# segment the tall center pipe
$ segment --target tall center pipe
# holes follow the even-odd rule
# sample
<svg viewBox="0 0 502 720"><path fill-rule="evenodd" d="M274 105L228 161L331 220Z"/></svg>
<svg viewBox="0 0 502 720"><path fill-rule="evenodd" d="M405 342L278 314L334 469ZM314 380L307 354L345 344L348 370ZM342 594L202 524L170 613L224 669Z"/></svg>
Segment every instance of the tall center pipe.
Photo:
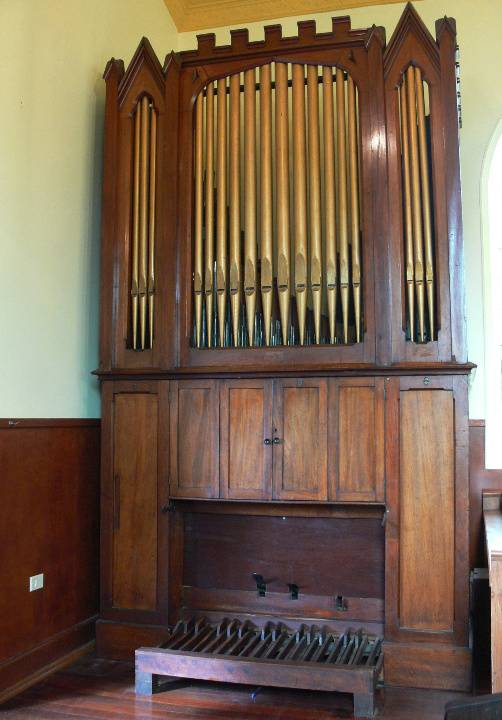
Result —
<svg viewBox="0 0 502 720"><path fill-rule="evenodd" d="M273 288L273 216L272 205L273 201L272 190L272 117L271 84L271 65L265 65L260 68L260 145L261 153L260 212L261 256L261 283L262 303L264 319L265 340L266 346L270 345L271 322L272 312Z"/></svg>
<svg viewBox="0 0 502 720"><path fill-rule="evenodd" d="M249 69L244 74L244 136L245 172L245 255L244 286L247 322L248 336L250 346L254 345L254 334L256 307L257 259L256 228L256 98L255 69Z"/></svg>
<svg viewBox="0 0 502 720"><path fill-rule="evenodd" d="M333 68L325 66L323 70L323 118L325 205L325 272L329 323L330 343L334 345L336 336L337 281L336 217L336 200L335 177L334 148L334 114L333 91Z"/></svg>
<svg viewBox="0 0 502 720"><path fill-rule="evenodd" d="M308 113L308 128L309 174L310 185L309 191L310 231L310 284L312 292L314 318L315 342L319 345L321 337L322 268L321 214L321 187L320 164L319 113L319 101L318 70L317 66L309 65L307 69Z"/></svg>
<svg viewBox="0 0 502 720"><path fill-rule="evenodd" d="M336 72L337 125L338 173L339 221L340 261L340 282L343 320L343 332L344 342L348 343L349 295L349 267L348 244L347 197L347 171L346 148L346 122L345 99L345 83L343 71L337 67Z"/></svg>
<svg viewBox="0 0 502 720"><path fill-rule="evenodd" d="M205 279L206 307L207 346L212 347L213 327L214 268L214 86L212 82L207 86L206 97L206 187L205 210L205 228L206 232L205 253Z"/></svg>
<svg viewBox="0 0 502 720"><path fill-rule="evenodd" d="M203 215L203 102L204 98L201 92L196 101L195 116L196 120L195 127L195 219L194 228L195 232L194 285L195 311L196 337L196 346L200 349L201 343L202 316L203 266L203 241L202 237Z"/></svg>
<svg viewBox="0 0 502 720"><path fill-rule="evenodd" d="M304 345L307 299L307 223L306 190L305 130L305 79L304 66L299 64L293 64L292 69L293 138L294 217L295 261L295 291L298 316L300 343Z"/></svg>
<svg viewBox="0 0 502 720"><path fill-rule="evenodd" d="M238 347L241 292L241 262L240 239L240 75L235 73L230 79L230 170L230 273L229 280L231 309L234 347Z"/></svg>
<svg viewBox="0 0 502 720"><path fill-rule="evenodd" d="M283 63L276 63L275 68L276 92L276 154L277 218L278 266L278 290L283 344L288 345L290 302L290 233L289 210L289 165L288 120L288 103L287 92L288 88L287 65Z"/></svg>

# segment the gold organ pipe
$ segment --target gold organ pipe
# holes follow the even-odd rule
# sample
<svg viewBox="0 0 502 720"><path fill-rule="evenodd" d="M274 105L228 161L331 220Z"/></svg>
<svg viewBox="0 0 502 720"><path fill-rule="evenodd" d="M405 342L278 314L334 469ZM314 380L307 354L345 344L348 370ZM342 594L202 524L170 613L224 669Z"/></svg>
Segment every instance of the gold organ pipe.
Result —
<svg viewBox="0 0 502 720"><path fill-rule="evenodd" d="M334 152L334 117L333 94L333 73L331 67L323 67L323 123L324 145L325 211L325 252L326 256L325 273L327 292L330 340L331 345L335 342L336 330L337 282L336 222L336 202Z"/></svg>
<svg viewBox="0 0 502 720"><path fill-rule="evenodd" d="M261 154L260 213L261 254L261 288L265 335L265 345L270 346L270 338L273 294L273 232L272 228L273 216L272 205L273 201L272 190L272 149L271 106L271 65L265 65L260 68L260 144Z"/></svg>
<svg viewBox="0 0 502 720"><path fill-rule="evenodd" d="M283 63L275 63L276 99L276 147L277 227L278 259L278 286L283 344L288 345L289 316L290 312L290 243L289 204L289 159L288 136L288 103L287 92L288 88L287 65Z"/></svg>
<svg viewBox="0 0 502 720"><path fill-rule="evenodd" d="M407 85L409 132L410 155L411 159L412 211L413 222L415 273L415 285L417 296L420 341L424 342L424 268L422 215L419 158L417 131L417 121L415 78L414 68L410 66L407 71Z"/></svg>
<svg viewBox="0 0 502 720"><path fill-rule="evenodd" d="M337 67L336 72L337 127L338 171L339 222L340 260L340 282L343 322L343 333L344 343L348 342L349 285L348 231L347 214L347 174L346 141L345 94L345 83L343 71Z"/></svg>
<svg viewBox="0 0 502 720"><path fill-rule="evenodd" d="M154 307L155 285L155 215L156 193L156 154L157 132L157 116L153 104L150 110L150 152L149 167L150 171L149 186L149 216L148 281L149 334L149 347L153 347L154 323Z"/></svg>
<svg viewBox="0 0 502 720"><path fill-rule="evenodd" d="M202 235L203 213L203 99L202 91L197 98L196 102L195 145L195 244L194 277L195 313L196 327L196 345L199 349L201 345L202 317L203 266L203 242Z"/></svg>
<svg viewBox="0 0 502 720"><path fill-rule="evenodd" d="M216 275L217 305L219 328L219 341L220 347L224 347L225 331L225 322L227 279L227 241L226 232L227 226L226 217L227 201L226 182L227 158L226 154L227 134L227 124L226 77L217 81L217 242Z"/></svg>
<svg viewBox="0 0 502 720"><path fill-rule="evenodd" d="M245 166L245 262L244 275L244 286L249 344L254 346L254 332L256 308L257 247L256 240L256 97L255 70L251 69L244 72L244 144Z"/></svg>
<svg viewBox="0 0 502 720"><path fill-rule="evenodd" d="M307 219L306 194L305 130L305 79L304 66L299 64L292 64L292 100L293 116L292 120L293 134L293 166L294 188L294 218L295 274L295 291L299 326L300 344L304 344L307 298Z"/></svg>
<svg viewBox="0 0 502 720"><path fill-rule="evenodd" d="M132 345L133 349L137 349L138 345L138 304L139 282L139 208L140 186L140 152L141 130L141 113L140 104L138 103L135 114L134 133L134 158L133 181L133 237L132 260L131 304L132 324Z"/></svg>
<svg viewBox="0 0 502 720"><path fill-rule="evenodd" d="M147 238L148 216L147 212L148 190L148 120L149 104L148 99L145 95L141 102L141 138L140 161L140 243L139 266L139 300L140 322L140 344L141 350L145 350L146 330L147 290Z"/></svg>
<svg viewBox="0 0 502 720"><path fill-rule="evenodd" d="M206 316L207 344L209 348L212 344L213 315L214 249L214 181L213 177L214 169L214 86L211 82L207 87L206 96L206 165L205 222L206 237L205 248L205 280L204 285L206 297Z"/></svg>
<svg viewBox="0 0 502 720"><path fill-rule="evenodd" d="M354 307L356 342L360 342L361 310L361 272L360 249L359 183L358 172L357 137L357 119L356 92L353 80L349 74L347 88L349 169L350 173L350 205L351 227L352 273L352 280Z"/></svg>
<svg viewBox="0 0 502 720"><path fill-rule="evenodd" d="M401 114L403 178L404 200L405 247L406 280L409 318L411 338L413 342L415 336L414 319L414 261L413 238L411 195L410 172L409 141L409 129L407 99L407 81L405 76L399 92Z"/></svg>
<svg viewBox="0 0 502 720"><path fill-rule="evenodd" d="M321 328L322 274L321 209L320 147L319 128L319 104L318 67L310 64L307 68L308 120L309 175L310 179L309 205L310 215L310 283L312 292L314 317L315 343L320 344Z"/></svg>
<svg viewBox="0 0 502 720"><path fill-rule="evenodd" d="M417 100L418 127L421 181L424 241L425 247L425 278L427 294L430 334L430 340L434 339L435 328L434 317L434 269L431 214L429 174L425 120L424 90L421 69L416 66L415 73Z"/></svg>
<svg viewBox="0 0 502 720"><path fill-rule="evenodd" d="M230 136L229 144L230 162L230 265L229 281L231 310L234 346L238 347L241 292L240 221L240 139L239 135L240 129L240 74L233 74L230 79L230 126L229 130Z"/></svg>

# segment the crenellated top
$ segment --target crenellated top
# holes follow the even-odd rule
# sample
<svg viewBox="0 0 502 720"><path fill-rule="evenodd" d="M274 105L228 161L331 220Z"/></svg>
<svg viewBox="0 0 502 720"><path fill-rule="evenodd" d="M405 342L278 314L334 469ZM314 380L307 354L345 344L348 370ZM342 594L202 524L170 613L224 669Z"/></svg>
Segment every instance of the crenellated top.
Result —
<svg viewBox="0 0 502 720"><path fill-rule="evenodd" d="M247 29L230 30L231 40L231 45L217 46L215 33L202 34L197 36L198 46L196 50L182 51L180 55L183 64L190 65L211 62L217 62L233 57L237 54L247 58L254 57L259 57L264 54L283 53L298 49L304 50L342 47L367 47L376 35L383 46L385 42L385 28L374 26L368 29L351 29L350 16L332 17L332 28L331 32L317 33L316 28L316 22L312 20L298 21L298 35L294 37L283 37L282 32L282 26L277 24L264 27L264 40L249 41L249 33Z"/></svg>

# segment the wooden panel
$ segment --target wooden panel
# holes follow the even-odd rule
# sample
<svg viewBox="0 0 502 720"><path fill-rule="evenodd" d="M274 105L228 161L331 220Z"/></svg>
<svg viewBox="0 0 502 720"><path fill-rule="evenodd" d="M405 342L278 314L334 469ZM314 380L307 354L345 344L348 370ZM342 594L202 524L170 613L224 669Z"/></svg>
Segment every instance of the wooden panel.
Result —
<svg viewBox="0 0 502 720"><path fill-rule="evenodd" d="M96 652L99 658L106 658L116 660L134 661L134 651L141 646L155 646L160 644L168 638L168 632L165 626L143 625L101 621L96 622Z"/></svg>
<svg viewBox="0 0 502 720"><path fill-rule="evenodd" d="M217 381L209 381L181 381L171 383L171 477L170 488L172 496L208 498L219 496L219 402Z"/></svg>
<svg viewBox="0 0 502 720"><path fill-rule="evenodd" d="M384 378L375 379L335 380L330 381L329 425L329 437L328 452L330 464L330 499L339 501L360 502L384 502L384 455L385 447L384 424Z"/></svg>
<svg viewBox="0 0 502 720"><path fill-rule="evenodd" d="M183 585L201 588L212 588L253 591L257 589L251 573L263 574L270 592L287 593L287 583L297 583L301 594L382 598L384 593L384 532L380 518L360 519L279 516L273 517L223 515L186 512L185 519Z"/></svg>
<svg viewBox="0 0 502 720"><path fill-rule="evenodd" d="M327 500L327 380L274 380L274 455L273 460L274 498L282 500Z"/></svg>
<svg viewBox="0 0 502 720"><path fill-rule="evenodd" d="M406 390L400 394L401 417L400 438L401 467L400 486L400 627L418 630L452 631L454 618L454 527L455 523L454 488L454 413L453 392L446 390Z"/></svg>
<svg viewBox="0 0 502 720"><path fill-rule="evenodd" d="M0 528L2 588L0 594L0 691L25 680L29 676L92 639L94 622L99 607L99 421L54 419L16 420L0 423ZM29 593L29 576L44 572L44 589Z"/></svg>
<svg viewBox="0 0 502 720"><path fill-rule="evenodd" d="M395 685L408 687L434 689L444 689L462 691L469 691L471 686L471 651L467 648L420 644L384 643L384 677L386 685Z"/></svg>
<svg viewBox="0 0 502 720"><path fill-rule="evenodd" d="M114 397L114 525L113 548L113 580L112 601L114 607L155 611L157 606L157 456L158 434L158 399L156 395L147 393L120 393Z"/></svg>
<svg viewBox="0 0 502 720"><path fill-rule="evenodd" d="M220 452L221 496L233 499L271 499L272 449L272 381L248 380L222 382L220 393Z"/></svg>
<svg viewBox="0 0 502 720"><path fill-rule="evenodd" d="M209 612L240 617L251 614L262 615L279 619L296 619L329 621L334 619L345 622L363 624L365 628L367 623L382 623L384 614L383 609L383 598L363 598L344 596L344 609L336 609L336 595L305 594L300 590L297 599L293 600L288 592L283 587L282 592L267 592L265 597L260 597L256 590L210 589L202 589L185 586L183 590L183 602L186 617L195 614L204 615Z"/></svg>

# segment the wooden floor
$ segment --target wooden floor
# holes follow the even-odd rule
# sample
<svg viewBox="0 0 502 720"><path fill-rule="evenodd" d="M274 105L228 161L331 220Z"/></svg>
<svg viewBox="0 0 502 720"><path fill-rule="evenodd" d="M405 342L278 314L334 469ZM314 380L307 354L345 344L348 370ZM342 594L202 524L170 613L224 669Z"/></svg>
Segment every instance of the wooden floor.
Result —
<svg viewBox="0 0 502 720"><path fill-rule="evenodd" d="M340 720L352 717L352 696L301 691L292 692L274 689L261 689L253 699L252 694L257 688L203 683L182 683L170 690L145 699L136 699L133 687L134 675L132 665L100 660L89 656L70 668L59 672L2 706L0 713L1 720L25 719L29 718L34 720L91 719L133 718L147 720L151 718L181 719L264 720L272 719L293 720ZM457 693L403 689L379 691L379 708L378 717L387 720L443 720L445 702L463 697Z"/></svg>

